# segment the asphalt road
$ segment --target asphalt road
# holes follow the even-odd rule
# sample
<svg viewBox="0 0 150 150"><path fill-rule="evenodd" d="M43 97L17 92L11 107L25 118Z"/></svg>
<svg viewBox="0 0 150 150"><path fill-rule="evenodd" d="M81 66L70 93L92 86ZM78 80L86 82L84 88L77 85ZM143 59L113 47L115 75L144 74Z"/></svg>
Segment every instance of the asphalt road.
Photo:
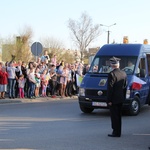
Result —
<svg viewBox="0 0 150 150"><path fill-rule="evenodd" d="M67 99L69 100L57 100L41 102L31 103L16 103L0 104L0 149L17 150L34 150L32 149L41 150L111 150L148 150L148 146L150 146L150 107L148 106L143 107L140 114L137 116L130 116L124 115L122 120L123 124L122 136L119 138L111 138L106 135L112 132L110 124L110 118L108 110L96 110L91 114L84 114L80 111L77 100Z"/></svg>

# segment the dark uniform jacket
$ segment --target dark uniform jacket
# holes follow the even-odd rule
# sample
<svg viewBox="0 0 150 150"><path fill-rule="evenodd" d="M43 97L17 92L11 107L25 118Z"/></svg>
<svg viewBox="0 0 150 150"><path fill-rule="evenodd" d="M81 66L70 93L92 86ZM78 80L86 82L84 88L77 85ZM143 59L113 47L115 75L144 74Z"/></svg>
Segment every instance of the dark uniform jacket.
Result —
<svg viewBox="0 0 150 150"><path fill-rule="evenodd" d="M126 91L126 86L127 82L126 77L126 73L118 68L115 69L108 74L108 82L107 87L108 85L107 89L108 87L107 94L107 103L112 102L112 104L116 104L123 103L124 99L125 99Z"/></svg>

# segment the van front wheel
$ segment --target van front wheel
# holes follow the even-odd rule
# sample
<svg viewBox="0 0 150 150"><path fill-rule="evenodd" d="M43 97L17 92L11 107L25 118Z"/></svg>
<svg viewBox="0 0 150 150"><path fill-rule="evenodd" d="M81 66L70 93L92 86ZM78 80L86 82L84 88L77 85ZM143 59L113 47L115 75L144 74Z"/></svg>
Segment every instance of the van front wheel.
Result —
<svg viewBox="0 0 150 150"><path fill-rule="evenodd" d="M139 100L140 102L139 97L135 96L135 98L131 101L130 105L129 114L133 116L138 115L138 114L140 111L140 104Z"/></svg>
<svg viewBox="0 0 150 150"><path fill-rule="evenodd" d="M84 106L80 105L80 108L82 112L86 113L90 113L95 109L91 108L88 108Z"/></svg>

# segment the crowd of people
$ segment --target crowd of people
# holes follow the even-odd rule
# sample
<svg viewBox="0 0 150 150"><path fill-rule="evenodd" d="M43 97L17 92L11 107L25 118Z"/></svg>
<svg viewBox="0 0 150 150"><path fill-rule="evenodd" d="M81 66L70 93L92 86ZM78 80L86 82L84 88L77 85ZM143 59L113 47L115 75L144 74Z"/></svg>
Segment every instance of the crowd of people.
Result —
<svg viewBox="0 0 150 150"><path fill-rule="evenodd" d="M58 96L63 97L61 98L76 95L78 94L78 87L76 79L76 74L82 76L84 75L86 70L85 70L83 64L78 62L70 64L62 60L61 62L57 62L57 59L55 54L50 60L48 53L47 55L47 51L45 51L42 57L39 57L36 62L30 62L27 64L19 59L18 63L13 60L4 64L0 61L0 99L4 99L5 97L5 93L7 93L9 98L12 99L19 97L22 98L27 98L34 99L42 96L43 97L52 96L50 97L55 98Z"/></svg>

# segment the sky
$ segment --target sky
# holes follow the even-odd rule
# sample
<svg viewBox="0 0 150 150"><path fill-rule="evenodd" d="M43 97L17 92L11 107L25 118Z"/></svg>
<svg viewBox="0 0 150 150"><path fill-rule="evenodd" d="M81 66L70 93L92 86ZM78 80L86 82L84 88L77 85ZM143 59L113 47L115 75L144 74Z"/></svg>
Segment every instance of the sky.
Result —
<svg viewBox="0 0 150 150"><path fill-rule="evenodd" d="M108 25L110 32L110 43L112 43L114 39L116 43L123 43L123 36L128 36L129 42L132 43L143 43L144 38L148 40L150 44L150 0L0 0L0 38L6 38L13 35L19 35L22 30L27 26L33 30L33 36L32 41L35 42L42 38L48 37L52 37L61 41L64 43L64 47L68 49L76 49L70 37L70 31L68 27L68 20L71 19L78 21L84 11L92 18L93 24L102 24L106 26L101 26L101 33L99 37L93 42L88 47L100 47L107 43L107 37ZM115 23L117 25L110 26Z"/></svg>

